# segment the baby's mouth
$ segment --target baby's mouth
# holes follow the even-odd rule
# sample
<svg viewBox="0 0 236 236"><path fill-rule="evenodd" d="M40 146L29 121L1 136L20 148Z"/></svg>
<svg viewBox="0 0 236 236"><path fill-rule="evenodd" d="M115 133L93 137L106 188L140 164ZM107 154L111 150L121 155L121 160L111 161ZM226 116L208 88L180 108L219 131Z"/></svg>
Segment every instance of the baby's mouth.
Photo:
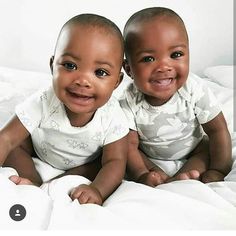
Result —
<svg viewBox="0 0 236 236"><path fill-rule="evenodd" d="M67 90L66 88L66 92L72 96L76 98L92 98L93 96L87 92L82 90L77 90L68 88Z"/></svg>
<svg viewBox="0 0 236 236"><path fill-rule="evenodd" d="M83 104L85 103L86 104L91 101L93 100L94 96L90 94L82 93L69 90L67 90L68 95L75 101L73 102L80 104L80 103Z"/></svg>
<svg viewBox="0 0 236 236"><path fill-rule="evenodd" d="M82 95L84 94L78 94L71 92L70 91L70 95L73 97L80 99L84 99L84 100L92 98L92 96Z"/></svg>
<svg viewBox="0 0 236 236"><path fill-rule="evenodd" d="M170 85L173 79L174 78L168 78L164 79L153 79L150 81L153 85L154 84L162 86L166 86Z"/></svg>

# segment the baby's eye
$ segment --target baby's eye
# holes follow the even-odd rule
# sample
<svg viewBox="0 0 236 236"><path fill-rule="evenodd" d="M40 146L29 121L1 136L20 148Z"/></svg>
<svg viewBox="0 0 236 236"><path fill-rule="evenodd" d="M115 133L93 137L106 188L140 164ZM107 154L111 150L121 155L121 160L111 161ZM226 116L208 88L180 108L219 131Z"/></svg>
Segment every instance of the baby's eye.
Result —
<svg viewBox="0 0 236 236"><path fill-rule="evenodd" d="M103 77L108 75L108 73L103 69L98 69L95 71L95 75L99 77Z"/></svg>
<svg viewBox="0 0 236 236"><path fill-rule="evenodd" d="M150 56L147 56L143 57L141 61L146 62L153 62L155 60L154 57Z"/></svg>
<svg viewBox="0 0 236 236"><path fill-rule="evenodd" d="M68 70L76 70L77 69L77 65L73 63L69 62L65 62L67 63L63 63L63 66Z"/></svg>
<svg viewBox="0 0 236 236"><path fill-rule="evenodd" d="M182 52L175 52L171 54L171 58L176 59L174 58L178 58L184 55Z"/></svg>

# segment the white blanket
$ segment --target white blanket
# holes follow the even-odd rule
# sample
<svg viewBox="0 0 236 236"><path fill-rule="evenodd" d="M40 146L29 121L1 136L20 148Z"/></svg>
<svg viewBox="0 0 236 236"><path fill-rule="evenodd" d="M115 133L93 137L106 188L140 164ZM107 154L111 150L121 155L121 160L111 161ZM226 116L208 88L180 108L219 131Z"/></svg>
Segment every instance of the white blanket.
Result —
<svg viewBox="0 0 236 236"><path fill-rule="evenodd" d="M115 192L104 202L103 206L92 204L80 205L77 200L72 201L67 193L75 186L82 183L90 183L86 178L79 176L67 176L44 184L40 187L22 185L18 186L11 182L8 178L11 174L16 174L16 171L10 168L0 168L0 187L1 191L0 210L0 229L48 229L52 230L69 229L125 229L135 229L170 230L174 229L189 230L236 230L236 135L233 131L233 89L225 88L213 82L206 81L221 102L232 136L234 165L232 170L226 178L224 182L218 182L206 184L193 180L177 181L152 188L147 186L124 180ZM0 127L6 122L14 111L14 106L35 90L50 83L50 76L44 74L33 72L25 72L7 68L0 67ZM53 168L37 159L35 161L36 167L44 180L50 179L52 177L62 172ZM26 217L21 221L15 221L10 218L9 213L9 208L15 204L20 204L24 206L26 210ZM116 91L118 97L121 91ZM27 84L26 88L21 84Z"/></svg>

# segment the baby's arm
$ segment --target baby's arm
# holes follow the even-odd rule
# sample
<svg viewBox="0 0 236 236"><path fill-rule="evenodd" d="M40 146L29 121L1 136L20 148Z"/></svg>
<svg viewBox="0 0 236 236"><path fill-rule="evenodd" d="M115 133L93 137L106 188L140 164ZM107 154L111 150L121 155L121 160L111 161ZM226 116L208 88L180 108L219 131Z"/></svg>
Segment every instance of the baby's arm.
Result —
<svg viewBox="0 0 236 236"><path fill-rule="evenodd" d="M222 112L218 115L212 120L202 125L202 126L204 130L207 134L209 138L209 143L210 161L209 170L205 173L203 174L202 179L203 182L207 182L223 180L224 176L228 174L231 169L232 165L232 148L231 139L223 113Z"/></svg>
<svg viewBox="0 0 236 236"><path fill-rule="evenodd" d="M138 181L139 178L144 174L148 173L150 171L149 170L145 164L144 160L139 150L139 139L137 131L130 130L128 136L128 151L127 168L128 176L129 176L131 180Z"/></svg>
<svg viewBox="0 0 236 236"><path fill-rule="evenodd" d="M121 139L107 145L103 147L102 163L102 167L94 180L91 184L87 186L85 185L81 185L72 190L71 195L71 199L78 199L81 204L88 203L95 203L101 205L104 200L119 186L122 181L124 177L127 157L127 135Z"/></svg>

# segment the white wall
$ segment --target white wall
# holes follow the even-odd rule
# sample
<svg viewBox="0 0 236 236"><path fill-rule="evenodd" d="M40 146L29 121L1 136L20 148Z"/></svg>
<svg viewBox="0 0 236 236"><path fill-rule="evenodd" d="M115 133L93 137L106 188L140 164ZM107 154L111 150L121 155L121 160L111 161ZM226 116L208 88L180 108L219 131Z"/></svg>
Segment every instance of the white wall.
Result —
<svg viewBox="0 0 236 236"><path fill-rule="evenodd" d="M82 13L88 12L100 14L113 20L122 30L126 21L131 14L140 9L153 6L164 6L169 7L176 11L184 20L190 37L191 61L191 70L201 75L202 70L209 66L223 64L233 64L233 0L125 0L116 1L114 0L0 0L0 66L5 66L23 69L49 72L49 59L53 52L54 46L59 30L66 20L75 15Z"/></svg>

